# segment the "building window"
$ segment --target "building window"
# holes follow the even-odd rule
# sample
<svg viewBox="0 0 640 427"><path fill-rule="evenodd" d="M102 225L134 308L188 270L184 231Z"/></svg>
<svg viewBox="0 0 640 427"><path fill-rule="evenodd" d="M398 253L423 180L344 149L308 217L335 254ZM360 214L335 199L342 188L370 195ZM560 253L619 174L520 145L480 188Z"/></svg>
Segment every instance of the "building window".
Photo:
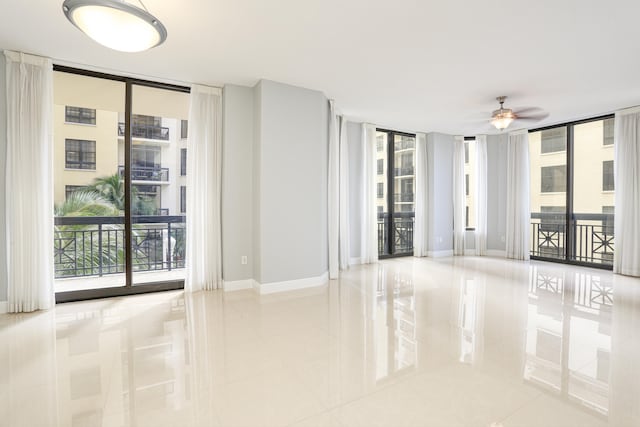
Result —
<svg viewBox="0 0 640 427"><path fill-rule="evenodd" d="M65 167L68 169L80 169L95 170L96 166L96 145L95 141L71 139L65 139Z"/></svg>
<svg viewBox="0 0 640 427"><path fill-rule="evenodd" d="M86 188L86 186L78 185L65 185L65 200L69 200L73 193L87 189Z"/></svg>
<svg viewBox="0 0 640 427"><path fill-rule="evenodd" d="M465 227L468 228L469 228L469 206L466 206L465 209Z"/></svg>
<svg viewBox="0 0 640 427"><path fill-rule="evenodd" d="M469 142L465 142L464 144L464 148L465 164L468 164L469 162Z"/></svg>
<svg viewBox="0 0 640 427"><path fill-rule="evenodd" d="M96 124L96 110L94 109L70 106L65 106L65 122L70 123L74 123L94 125Z"/></svg>
<svg viewBox="0 0 640 427"><path fill-rule="evenodd" d="M465 177L465 192L466 196L469 196L469 174L466 174Z"/></svg>
<svg viewBox="0 0 640 427"><path fill-rule="evenodd" d="M188 136L188 120L181 120L181 131L180 136L181 134L181 139L186 139Z"/></svg>
<svg viewBox="0 0 640 427"><path fill-rule="evenodd" d="M551 129L541 131L541 153L546 153L561 152L566 151L566 127L561 127L557 128Z"/></svg>
<svg viewBox="0 0 640 427"><path fill-rule="evenodd" d="M560 165L556 166L541 167L541 193L558 192L566 192L566 165Z"/></svg>
<svg viewBox="0 0 640 427"><path fill-rule="evenodd" d="M186 186L180 186L180 211L181 213L185 213L186 211Z"/></svg>
<svg viewBox="0 0 640 427"><path fill-rule="evenodd" d="M377 173L378 175L382 175L384 172L384 159L378 159L377 162Z"/></svg>
<svg viewBox="0 0 640 427"><path fill-rule="evenodd" d="M602 213L607 216L602 220L603 233L607 235L614 235L614 224L615 206L602 206Z"/></svg>
<svg viewBox="0 0 640 427"><path fill-rule="evenodd" d="M603 161L603 191L614 191L614 163L612 159L608 161Z"/></svg>
<svg viewBox="0 0 640 427"><path fill-rule="evenodd" d="M384 183L377 183L377 197L380 198L384 197Z"/></svg>
<svg viewBox="0 0 640 427"><path fill-rule="evenodd" d="M605 119L603 125L603 145L613 145L614 143L614 120L615 119L611 118L609 119Z"/></svg>
<svg viewBox="0 0 640 427"><path fill-rule="evenodd" d="M180 174L181 176L185 176L187 172L187 149L183 147L180 151Z"/></svg>

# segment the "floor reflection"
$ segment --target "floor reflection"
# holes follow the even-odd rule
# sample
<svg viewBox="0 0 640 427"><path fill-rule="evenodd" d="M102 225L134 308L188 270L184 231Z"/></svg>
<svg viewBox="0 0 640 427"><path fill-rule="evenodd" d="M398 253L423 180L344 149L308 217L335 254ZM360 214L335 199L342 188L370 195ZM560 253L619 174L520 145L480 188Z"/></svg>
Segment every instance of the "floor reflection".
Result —
<svg viewBox="0 0 640 427"><path fill-rule="evenodd" d="M611 322L613 302L613 280L610 274L581 273L570 270L558 272L542 266L533 265L530 274L527 341L526 350L527 354L524 375L525 379L572 402L595 414L605 417L609 414L611 335Z"/></svg>
<svg viewBox="0 0 640 427"><path fill-rule="evenodd" d="M640 281L604 271L537 262L523 263L466 257L440 260L397 259L353 268L325 287L261 297L251 291L230 292L203 292L190 295L175 292L61 305L51 312L0 317L0 418L12 426L141 426L294 425L298 424L376 426L399 425L557 425L640 426Z"/></svg>

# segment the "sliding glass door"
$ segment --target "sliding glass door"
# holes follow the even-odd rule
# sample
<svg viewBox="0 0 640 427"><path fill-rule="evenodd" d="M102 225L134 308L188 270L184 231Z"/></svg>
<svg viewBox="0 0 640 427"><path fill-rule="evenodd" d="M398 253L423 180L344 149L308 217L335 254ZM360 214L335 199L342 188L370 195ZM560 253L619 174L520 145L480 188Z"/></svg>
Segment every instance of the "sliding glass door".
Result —
<svg viewBox="0 0 640 427"><path fill-rule="evenodd" d="M613 117L606 117L539 130L529 134L531 170L531 256L535 258L568 262L610 268L613 262L614 240L613 220L614 216L613 145Z"/></svg>
<svg viewBox="0 0 640 427"><path fill-rule="evenodd" d="M182 288L184 276L184 231L186 155L186 136L189 95L188 89L56 66L54 74L54 183L55 205L54 256L57 300L63 301Z"/></svg>
<svg viewBox="0 0 640 427"><path fill-rule="evenodd" d="M379 129L376 134L377 154L377 199L378 229L378 247L379 257L413 255L413 228L415 212L414 196L415 192L415 135Z"/></svg>

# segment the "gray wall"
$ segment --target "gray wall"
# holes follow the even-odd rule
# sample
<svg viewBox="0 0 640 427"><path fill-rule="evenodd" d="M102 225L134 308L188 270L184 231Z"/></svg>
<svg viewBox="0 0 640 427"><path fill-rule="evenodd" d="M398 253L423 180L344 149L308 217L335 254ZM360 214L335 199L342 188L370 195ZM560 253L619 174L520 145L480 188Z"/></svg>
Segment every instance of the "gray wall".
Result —
<svg viewBox="0 0 640 427"><path fill-rule="evenodd" d="M222 211L222 248L223 276L225 281L245 280L253 278L253 264L254 260L253 247L253 175L252 171L253 141L253 89L246 87L231 85L226 85L224 89L223 108ZM241 261L241 256L247 256L247 264L243 265Z"/></svg>
<svg viewBox="0 0 640 427"><path fill-rule="evenodd" d="M326 273L328 265L327 214L328 116L328 99L320 92L264 80L256 88L259 95L259 137L254 143L259 144L259 151L253 155L259 162L254 172L259 174L259 236L257 244L259 248L259 266L253 276L261 283L268 283L316 277Z"/></svg>
<svg viewBox="0 0 640 427"><path fill-rule="evenodd" d="M506 248L505 238L506 234L506 198L507 192L506 188L507 174L507 146L508 134L502 134L500 135L492 135L487 137L488 186L487 203L487 214L488 218L487 231L487 249L504 251Z"/></svg>
<svg viewBox="0 0 640 427"><path fill-rule="evenodd" d="M347 131L349 163L349 207L350 213L349 217L350 223L350 258L361 258L361 227L362 209L361 205L362 173L362 158L364 153L362 153L362 132L361 123L347 122Z"/></svg>
<svg viewBox="0 0 640 427"><path fill-rule="evenodd" d="M433 252L448 251L453 250L453 198L452 194L453 186L452 166L453 162L453 136L439 133L428 133L427 139L428 185L429 189L428 212L429 210L428 251Z"/></svg>
<svg viewBox="0 0 640 427"><path fill-rule="evenodd" d="M6 118L6 88L5 84L6 76L6 69L5 58L0 48L0 166L0 192L3 196L0 199L0 242L6 242L6 224L5 201L4 195L5 193L5 180L6 160L6 149L7 145L6 134L7 125ZM7 301L7 277L6 254L6 245L1 243L0 248L0 301Z"/></svg>
<svg viewBox="0 0 640 427"><path fill-rule="evenodd" d="M253 126L252 157L251 161L252 167L252 204L253 208L252 215L252 223L253 245L252 251L253 259L252 263L253 267L253 278L259 282L262 275L262 262L260 254L261 244L261 237L260 233L261 227L261 211L260 196L261 192L260 177L261 168L260 161L261 149L260 142L260 138L262 119L262 98L261 94L262 88L262 82L258 82L252 90L253 94Z"/></svg>

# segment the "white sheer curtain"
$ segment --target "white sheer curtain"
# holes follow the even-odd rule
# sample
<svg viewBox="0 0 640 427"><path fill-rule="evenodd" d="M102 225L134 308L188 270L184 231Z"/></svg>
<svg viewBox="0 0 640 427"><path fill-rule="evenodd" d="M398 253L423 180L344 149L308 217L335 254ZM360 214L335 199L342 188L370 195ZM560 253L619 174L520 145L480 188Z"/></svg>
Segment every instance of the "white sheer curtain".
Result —
<svg viewBox="0 0 640 427"><path fill-rule="evenodd" d="M475 202L476 206L475 249L475 254L479 256L486 256L487 246L487 171L487 139L486 135L477 135L475 143L476 151L476 175L475 179L476 185L476 198Z"/></svg>
<svg viewBox="0 0 640 427"><path fill-rule="evenodd" d="M614 145L615 155L614 159L615 177L615 209L614 228L616 232L615 239L614 266L613 271L617 273L632 276L640 276L640 107L616 112L615 119Z"/></svg>
<svg viewBox="0 0 640 427"><path fill-rule="evenodd" d="M349 158L348 154L349 148L347 134L347 122L343 116L340 121L340 145L339 166L340 170L339 179L340 194L339 201L339 264L341 271L350 267L350 224L349 217L350 213L349 208Z"/></svg>
<svg viewBox="0 0 640 427"><path fill-rule="evenodd" d="M526 130L509 133L507 157L507 201L506 224L506 252L507 258L529 260L530 194L530 175L528 134Z"/></svg>
<svg viewBox="0 0 640 427"><path fill-rule="evenodd" d="M221 127L221 93L220 89L196 85L191 86L189 122L189 147L187 183L186 242L186 271L185 290L192 291L217 289L222 287L221 247Z"/></svg>
<svg viewBox="0 0 640 427"><path fill-rule="evenodd" d="M329 104L329 152L328 175L328 231L329 239L328 243L329 255L329 279L337 279L339 272L339 224L340 178L339 161L340 153L339 118L336 113L334 101L330 99Z"/></svg>
<svg viewBox="0 0 640 427"><path fill-rule="evenodd" d="M415 154L416 158L415 179L415 213L414 236L413 240L414 244L414 256L419 257L427 256L428 248L428 198L427 163L427 151L426 134L422 133L416 133L416 145Z"/></svg>
<svg viewBox="0 0 640 427"><path fill-rule="evenodd" d="M329 100L330 113L329 122L329 154L328 177L328 216L329 252L329 279L338 279L339 270L347 269L350 263L349 224L349 197L348 188L349 184L348 153L346 126L346 120L338 114L333 100Z"/></svg>
<svg viewBox="0 0 640 427"><path fill-rule="evenodd" d="M6 214L6 239L8 282L8 312L27 312L50 308L54 305L53 268L53 127L52 123L53 95L52 60L5 50L6 65L7 127L6 187L5 192Z"/></svg>
<svg viewBox="0 0 640 427"><path fill-rule="evenodd" d="M363 156L362 163L362 180L363 186L362 190L361 205L362 218L361 227L361 261L363 264L376 262L378 259L377 213L376 208L376 130L374 125L366 124L362 124L362 150Z"/></svg>
<svg viewBox="0 0 640 427"><path fill-rule="evenodd" d="M466 230L465 217L466 200L465 193L465 174L464 170L465 160L465 153L464 138L461 136L455 136L454 141L453 165L452 169L453 173L453 188L454 238L454 255L464 255L465 245L465 234Z"/></svg>

